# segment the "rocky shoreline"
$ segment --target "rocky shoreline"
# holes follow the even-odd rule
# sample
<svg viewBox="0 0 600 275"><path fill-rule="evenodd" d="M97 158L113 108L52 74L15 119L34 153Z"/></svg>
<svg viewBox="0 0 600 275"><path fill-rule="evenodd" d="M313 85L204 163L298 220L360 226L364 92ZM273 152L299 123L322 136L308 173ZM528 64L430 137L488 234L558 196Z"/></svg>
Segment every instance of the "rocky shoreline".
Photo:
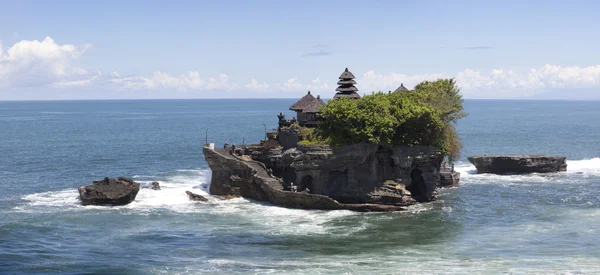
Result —
<svg viewBox="0 0 600 275"><path fill-rule="evenodd" d="M400 211L413 204L437 200L436 190L440 185L440 165L443 160L435 148L427 146L384 146L373 144L357 144L334 149L327 146L298 146L284 150L280 148L266 148L261 145L252 145L233 148L215 149L204 147L203 152L212 172L212 180L209 192L214 195L232 197L243 197L260 201L266 201L280 206L292 208L332 210L337 209L347 209L357 211ZM452 186L457 184L458 178L450 176L451 185L445 179L446 185Z"/></svg>

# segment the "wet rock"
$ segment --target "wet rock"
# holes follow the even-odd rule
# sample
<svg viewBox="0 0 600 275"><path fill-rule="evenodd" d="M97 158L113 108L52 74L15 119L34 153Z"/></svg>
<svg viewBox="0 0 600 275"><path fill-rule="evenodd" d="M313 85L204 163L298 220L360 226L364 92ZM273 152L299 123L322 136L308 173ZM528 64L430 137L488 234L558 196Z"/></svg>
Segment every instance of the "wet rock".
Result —
<svg viewBox="0 0 600 275"><path fill-rule="evenodd" d="M80 186L78 189L80 196L83 205L110 205L114 206L121 205L125 205L131 203L135 198L138 192L139 192L140 184L130 179L122 177L115 179L106 177L106 178L100 181L93 181L93 184Z"/></svg>
<svg viewBox="0 0 600 275"><path fill-rule="evenodd" d="M504 174L515 174L538 173L545 173L566 171L567 167L566 161L566 157L562 156L527 155L508 156L506 155L498 155L494 156L472 156L467 159L476 167L479 174L483 173Z"/></svg>
<svg viewBox="0 0 600 275"><path fill-rule="evenodd" d="M198 194L193 193L189 191L186 191L186 193L188 196L189 200L193 201L197 201L206 202L209 200L204 197Z"/></svg>
<svg viewBox="0 0 600 275"><path fill-rule="evenodd" d="M154 190L161 190L159 182L152 182L151 185L151 189Z"/></svg>
<svg viewBox="0 0 600 275"><path fill-rule="evenodd" d="M440 181L439 168L442 160L436 148L424 146L381 146L370 144L360 144L333 149L328 146L301 146L281 152L269 150L259 150L247 145L245 154L252 153L254 159L260 161L245 161L225 150L203 148L204 156L212 171L210 193L214 196L223 196L242 197L260 201L266 201L283 207L330 210L337 209L346 209L358 211L399 211L410 205L420 202L431 201L437 199L436 190ZM296 187L295 192L291 190L292 183Z"/></svg>
<svg viewBox="0 0 600 275"><path fill-rule="evenodd" d="M459 173L455 171L446 170L442 170L440 173L440 182L439 187L455 187L459 185L460 177L460 173Z"/></svg>

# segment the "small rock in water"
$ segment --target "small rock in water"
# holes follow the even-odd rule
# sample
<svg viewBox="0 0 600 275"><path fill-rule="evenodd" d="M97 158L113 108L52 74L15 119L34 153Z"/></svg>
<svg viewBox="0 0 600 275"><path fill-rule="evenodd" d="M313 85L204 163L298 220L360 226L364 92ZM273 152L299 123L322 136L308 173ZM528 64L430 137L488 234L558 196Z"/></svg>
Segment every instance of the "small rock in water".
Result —
<svg viewBox="0 0 600 275"><path fill-rule="evenodd" d="M198 194L193 193L189 191L186 191L186 193L188 196L189 200L194 201L199 201L206 202L209 200L204 197Z"/></svg>
<svg viewBox="0 0 600 275"><path fill-rule="evenodd" d="M140 185L132 180L127 178L121 177L114 179L106 177L104 180L98 181L94 181L93 184L80 186L78 189L80 196L83 205L126 205L133 201L139 191Z"/></svg>
<svg viewBox="0 0 600 275"><path fill-rule="evenodd" d="M159 182L152 182L151 185L151 189L154 190L161 190Z"/></svg>

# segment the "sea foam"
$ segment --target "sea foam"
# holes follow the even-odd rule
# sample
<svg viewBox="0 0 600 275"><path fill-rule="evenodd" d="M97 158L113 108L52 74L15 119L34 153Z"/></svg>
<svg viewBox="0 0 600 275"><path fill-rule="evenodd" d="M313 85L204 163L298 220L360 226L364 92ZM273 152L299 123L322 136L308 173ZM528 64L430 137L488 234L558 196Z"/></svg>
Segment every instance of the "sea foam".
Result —
<svg viewBox="0 0 600 275"><path fill-rule="evenodd" d="M160 175L153 176L137 175L133 177L142 187L133 202L124 206L109 207L105 206L82 206L76 188L64 190L44 192L27 195L22 198L24 203L14 208L15 211L22 212L50 213L65 211L83 211L87 212L111 211L129 215L145 215L161 213L180 213L204 215L214 215L227 220L236 220L254 224L253 228L259 228L257 234L272 235L304 235L309 234L316 235L336 233L339 237L367 229L367 222L358 222L350 231L343 225L331 224L332 221L343 219L346 217L366 214L345 210L327 211L313 210L291 209L279 207L266 203L254 201L242 198L223 200L209 194L210 170L206 169L181 169L176 171L171 175ZM209 201L205 203L193 202L189 200L186 193L188 190L206 197ZM154 180L160 182L161 191L148 188ZM412 213L419 212L425 208L420 207L411 209Z"/></svg>
<svg viewBox="0 0 600 275"><path fill-rule="evenodd" d="M531 183L554 182L562 182L562 180L570 178L571 179L581 177L600 176L600 158L591 158L593 159L573 160L567 160L567 171L558 173L549 173L545 174L541 173L537 173L518 175L507 175L485 174L477 174L477 170L474 165L467 162L460 162L455 165L455 170L461 174L461 183L484 183L505 182L529 184Z"/></svg>

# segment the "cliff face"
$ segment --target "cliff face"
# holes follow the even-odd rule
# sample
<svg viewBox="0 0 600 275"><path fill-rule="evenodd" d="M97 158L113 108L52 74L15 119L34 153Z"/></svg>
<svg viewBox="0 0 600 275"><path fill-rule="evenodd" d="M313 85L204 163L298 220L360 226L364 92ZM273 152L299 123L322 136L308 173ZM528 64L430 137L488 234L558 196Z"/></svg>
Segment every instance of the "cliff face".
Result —
<svg viewBox="0 0 600 275"><path fill-rule="evenodd" d="M279 149L268 149L261 146L248 146L234 150L212 150L205 148L204 153L213 173L210 190L212 194L240 196L263 201L269 201L282 206L306 208L327 209L353 208L358 206L384 209L410 205L414 203L435 200L440 177L439 169L442 158L434 147L422 146L383 146L372 144L357 144L335 149L325 146L301 146L283 151ZM298 195L302 200L294 198Z"/></svg>
<svg viewBox="0 0 600 275"><path fill-rule="evenodd" d="M332 150L327 147L299 147L301 154L292 160L290 167L294 169L296 183L300 189L309 188L313 193L325 195L344 203L380 203L384 204L411 203L413 199L420 202L433 200L439 181L439 169L441 161L441 157L434 148L422 146L384 146L373 144L355 144Z"/></svg>
<svg viewBox="0 0 600 275"><path fill-rule="evenodd" d="M293 208L330 210L341 209L347 209L357 211L393 211L406 210L400 205L358 204L348 204L340 203L326 196L304 192L298 192L286 191L280 181L269 175L268 168L259 162L252 161L248 161L230 154L229 150L214 150L205 147L203 150L205 157L212 171L212 179L210 187L210 193L214 195L227 196L237 196L257 200L270 202L276 205Z"/></svg>

